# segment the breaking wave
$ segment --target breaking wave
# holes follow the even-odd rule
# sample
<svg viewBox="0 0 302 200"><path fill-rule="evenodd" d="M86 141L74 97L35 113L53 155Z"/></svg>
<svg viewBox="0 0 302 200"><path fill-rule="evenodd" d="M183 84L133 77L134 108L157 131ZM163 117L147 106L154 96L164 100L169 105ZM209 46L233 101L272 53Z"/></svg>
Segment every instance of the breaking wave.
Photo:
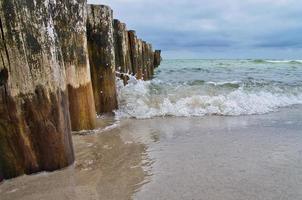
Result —
<svg viewBox="0 0 302 200"><path fill-rule="evenodd" d="M298 85L294 86L281 84L277 82L254 81L256 80L220 82L192 81L179 84L164 82L159 80L147 81L136 80L134 77L131 77L128 85L124 86L120 80L118 83L118 94L119 110L115 111L118 118L136 118L141 119L162 116L193 116L216 115L226 115L235 116L239 115L262 114L274 111L281 107L285 107L297 104L302 104L302 86Z"/></svg>
<svg viewBox="0 0 302 200"><path fill-rule="evenodd" d="M269 63L274 64L274 63L278 64L278 63L293 64L302 64L302 60L269 60L255 59L257 60L252 60L252 62L257 63Z"/></svg>

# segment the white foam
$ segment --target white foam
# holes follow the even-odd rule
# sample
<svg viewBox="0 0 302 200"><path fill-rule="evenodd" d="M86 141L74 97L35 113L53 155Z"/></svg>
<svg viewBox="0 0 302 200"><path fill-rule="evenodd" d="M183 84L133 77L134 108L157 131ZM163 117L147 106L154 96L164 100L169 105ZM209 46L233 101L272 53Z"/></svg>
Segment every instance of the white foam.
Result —
<svg viewBox="0 0 302 200"><path fill-rule="evenodd" d="M99 134L104 132L109 131L116 128L120 125L118 120L114 122L114 123L104 127L98 128L91 130L85 130L77 131L73 131L73 134L78 135L84 135ZM89 143L88 146L89 148Z"/></svg>
<svg viewBox="0 0 302 200"><path fill-rule="evenodd" d="M302 60L265 60L265 62L274 63L292 63L290 62L301 63L302 65Z"/></svg>
<svg viewBox="0 0 302 200"><path fill-rule="evenodd" d="M193 116L216 115L238 115L261 114L273 111L281 107L284 107L296 104L302 104L302 93L275 93L267 91L253 91L245 90L241 87L225 94L214 95L208 94L199 94L197 90L193 95L188 96L186 91L177 91L177 95L171 93L171 94L150 93L150 86L152 82L146 82L138 80L132 80L129 84L118 88L118 92L119 110L115 111L118 118L127 118L132 117L141 119L159 116Z"/></svg>
<svg viewBox="0 0 302 200"><path fill-rule="evenodd" d="M225 81L217 82L209 81L205 83L210 84L211 84L216 86L228 84L239 84L242 82L238 81Z"/></svg>

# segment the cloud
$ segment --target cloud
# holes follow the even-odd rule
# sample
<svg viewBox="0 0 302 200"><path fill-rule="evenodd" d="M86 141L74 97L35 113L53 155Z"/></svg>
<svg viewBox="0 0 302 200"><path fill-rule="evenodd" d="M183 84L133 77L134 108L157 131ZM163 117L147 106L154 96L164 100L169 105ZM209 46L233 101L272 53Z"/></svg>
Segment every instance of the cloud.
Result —
<svg viewBox="0 0 302 200"><path fill-rule="evenodd" d="M292 52L299 52L302 47L302 17L301 13L302 1L298 0L219 0L163 0L159 1L149 0L88 0L89 3L107 4L113 8L115 17L125 22L130 29L135 29L140 37L148 41L152 42L154 47L162 49L164 54L169 57L173 57L173 51L175 57L200 57L229 57L233 58L245 56L248 57L258 56L267 57L285 58L300 55ZM257 52L261 52L260 56ZM294 49L297 51L290 51Z"/></svg>

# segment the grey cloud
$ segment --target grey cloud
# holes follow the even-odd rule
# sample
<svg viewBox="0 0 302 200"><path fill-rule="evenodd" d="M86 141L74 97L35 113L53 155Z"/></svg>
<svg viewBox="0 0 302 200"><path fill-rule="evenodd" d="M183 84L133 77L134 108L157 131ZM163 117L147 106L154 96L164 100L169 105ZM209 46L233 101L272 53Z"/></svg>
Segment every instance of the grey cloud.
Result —
<svg viewBox="0 0 302 200"><path fill-rule="evenodd" d="M178 57L181 55L184 57L230 57L235 58L244 56L249 57L257 56L261 52L260 56L284 58L300 55L292 52L297 52L297 48L302 48L302 27L302 17L301 13L302 1L298 0L219 0L173 0L163 0L159 1L149 0L89 0L89 3L100 3L110 5L114 10L115 17L127 23L128 27L136 30L139 36L153 43L155 48L161 48L168 57ZM296 51L283 51L284 48L291 49L296 49Z"/></svg>

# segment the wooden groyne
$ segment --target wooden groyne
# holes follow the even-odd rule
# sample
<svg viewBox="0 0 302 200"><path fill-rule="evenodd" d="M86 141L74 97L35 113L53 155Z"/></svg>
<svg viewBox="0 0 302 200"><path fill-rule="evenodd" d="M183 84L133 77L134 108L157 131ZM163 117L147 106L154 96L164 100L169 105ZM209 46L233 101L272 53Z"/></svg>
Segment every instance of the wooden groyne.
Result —
<svg viewBox="0 0 302 200"><path fill-rule="evenodd" d="M77 0L75 1L68 1L68 6L56 8L56 12L54 12L54 26L58 35L60 48L62 52L66 73L66 78L69 97L69 107L72 131L74 131L94 129L96 121L95 114L96 113L90 73L90 66L88 57L88 53L86 33L87 5L85 0Z"/></svg>
<svg viewBox="0 0 302 200"><path fill-rule="evenodd" d="M161 61L161 50L155 50L154 55L154 68L156 68L160 65Z"/></svg>
<svg viewBox="0 0 302 200"><path fill-rule="evenodd" d="M92 83L93 87L96 110L98 114L110 112L118 108L117 102L115 78L115 57L114 44L113 31L114 33L113 24L113 12L110 7L102 5L88 5L87 33L88 44L89 54L89 59L91 66L91 71Z"/></svg>
<svg viewBox="0 0 302 200"><path fill-rule="evenodd" d="M117 76L124 80L124 84L127 84L128 77L127 75L133 73L132 68L131 56L130 51L130 47L128 33L125 23L121 23L119 20L115 19L114 22L114 39L115 59Z"/></svg>
<svg viewBox="0 0 302 200"><path fill-rule="evenodd" d="M128 32L129 42L130 54L132 70L132 74L135 75L138 73L138 50L137 39L136 32L133 30L129 30Z"/></svg>
<svg viewBox="0 0 302 200"><path fill-rule="evenodd" d="M66 15L60 12L71 5L67 2L45 4L45 2L33 0L24 2L20 1L2 0L0 5L1 33L1 62L0 66L1 82L0 90L1 94L0 99L0 171L1 179L14 177L23 174L28 174L44 170L50 171L65 167L73 162L74 156L71 135L68 92L66 86L67 82L64 64L65 61L60 41L66 39L60 38L54 23L60 23L60 19L54 17L57 15ZM52 8L58 12L54 13Z"/></svg>
<svg viewBox="0 0 302 200"><path fill-rule="evenodd" d="M44 0L29 0L25 1L17 0L0 0L0 7L0 51L1 55L0 72L0 180L41 171L51 171L65 167L74 162L71 131L85 130L95 128L96 114L111 112L117 108L116 74L127 84L128 78L126 74L134 75L139 79L150 80L154 73L154 68L160 64L160 51L153 52L151 45L137 38L135 31L128 31L125 24L113 19L113 12L108 6L100 5L87 5L86 0L69 1L65 0L50 1Z"/></svg>
<svg viewBox="0 0 302 200"><path fill-rule="evenodd" d="M130 53L130 57L132 69L132 73L131 74L136 76L137 79L149 80L153 78L154 73L154 69L160 65L161 59L161 51L157 50L153 53L152 45L138 38L137 37L136 32L133 30L129 30L131 31L128 31ZM157 59L156 61L154 60Z"/></svg>

